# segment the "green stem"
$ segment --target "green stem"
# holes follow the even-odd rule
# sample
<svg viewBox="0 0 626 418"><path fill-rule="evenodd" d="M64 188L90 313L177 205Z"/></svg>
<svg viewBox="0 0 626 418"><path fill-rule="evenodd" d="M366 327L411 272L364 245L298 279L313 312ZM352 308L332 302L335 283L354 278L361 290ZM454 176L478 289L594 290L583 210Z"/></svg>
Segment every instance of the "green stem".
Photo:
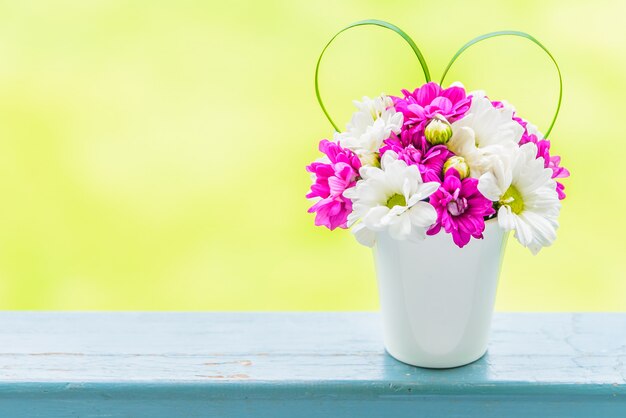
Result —
<svg viewBox="0 0 626 418"><path fill-rule="evenodd" d="M431 80L429 71L424 57L414 41L402 30L398 27L390 23L384 21L372 19L367 20L359 21L347 26L334 35L324 48L321 53L318 59L315 72L315 89L317 100L323 112L330 123L337 132L339 132L338 126L334 123L327 110L320 95L318 78L320 65L323 56L327 49L335 39L339 35L345 31L354 27L370 25L382 27L393 31L402 37L409 45L417 57L427 83Z"/></svg>
<svg viewBox="0 0 626 418"><path fill-rule="evenodd" d="M559 80L559 93L557 105L553 118L549 127L545 134L546 139L552 130L557 118L561 107L563 86L561 73L557 62L548 49L535 38L532 36L524 32L514 31L498 31L485 34L477 37L469 41L458 50L448 64L443 73L440 83L442 85L447 74L452 65L463 52L473 45L487 39L500 36L518 36L530 40L542 49L547 54L554 64L556 68Z"/></svg>

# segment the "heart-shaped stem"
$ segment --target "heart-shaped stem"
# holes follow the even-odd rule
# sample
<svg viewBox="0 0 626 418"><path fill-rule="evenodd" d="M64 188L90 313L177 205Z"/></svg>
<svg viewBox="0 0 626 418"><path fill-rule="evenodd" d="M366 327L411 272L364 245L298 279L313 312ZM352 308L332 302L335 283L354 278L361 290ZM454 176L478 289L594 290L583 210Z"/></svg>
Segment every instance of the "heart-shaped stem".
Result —
<svg viewBox="0 0 626 418"><path fill-rule="evenodd" d="M370 19L368 20L358 21L344 28L334 35L324 48L321 53L318 59L315 72L315 90L317 99L320 106L325 115L335 130L339 132L337 125L333 121L323 103L320 93L318 79L320 63L325 52L338 35L347 30L356 27L370 25L382 27L393 31L402 37L409 45L417 57L427 83L431 80L429 71L424 57L414 41L402 30L398 27L390 23L380 20Z"/></svg>
<svg viewBox="0 0 626 418"><path fill-rule="evenodd" d="M549 127L545 134L546 139L548 137L555 123L559 113L561 105L563 88L562 81L562 76L557 62L555 59L545 46L532 36L524 32L516 31L498 31L485 34L477 37L469 41L458 50L448 64L443 73L440 83L442 85L447 74L452 65L463 52L473 45L484 40L500 36L518 36L530 40L542 49L547 54L554 64L558 73L559 83L559 93L557 105L553 118Z"/></svg>

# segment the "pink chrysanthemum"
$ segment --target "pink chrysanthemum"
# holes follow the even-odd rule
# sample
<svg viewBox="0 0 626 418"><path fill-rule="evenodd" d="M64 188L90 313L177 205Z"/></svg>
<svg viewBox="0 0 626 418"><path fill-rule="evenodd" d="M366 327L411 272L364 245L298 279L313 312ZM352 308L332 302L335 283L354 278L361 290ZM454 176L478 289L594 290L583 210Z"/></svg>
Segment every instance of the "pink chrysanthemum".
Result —
<svg viewBox="0 0 626 418"><path fill-rule="evenodd" d="M550 156L550 141L546 139L539 140L536 135L525 132L520 141L520 146L526 143L531 142L537 144L537 158L542 157L544 160L544 167L552 169L552 178L566 178L570 176L570 172L564 167L560 166L561 156ZM560 200L562 200L567 196L564 192L564 185L557 181L557 193Z"/></svg>
<svg viewBox="0 0 626 418"><path fill-rule="evenodd" d="M456 170L450 169L446 173L443 183L439 189L428 199L438 213L437 222L428 230L428 235L436 235L442 227L446 232L452 235L454 243L461 248L467 244L472 237L480 239L485 228L484 218L495 213L491 201L482 195L477 188L478 180L474 178L466 178L461 180Z"/></svg>
<svg viewBox="0 0 626 418"><path fill-rule="evenodd" d="M542 157L544 160L544 167L552 169L552 179L562 178L566 178L570 176L570 172L564 167L560 166L561 157L556 155L552 156L550 154L550 141L546 139L539 139L536 135L529 132L528 127L528 122L517 116L514 112L513 118L518 124L524 128L523 134L519 142L520 147L525 144L531 142L537 145L537 158ZM566 196L564 192L565 186L561 183L556 181L559 200L563 200ZM492 101L493 107L500 108L504 107L504 103L497 101Z"/></svg>
<svg viewBox="0 0 626 418"><path fill-rule="evenodd" d="M451 123L463 117L468 110L471 104L471 97L467 96L464 88L459 86L454 86L444 89L436 83L430 82L425 84L411 93L407 90L402 90L404 98L392 97L395 109L403 114L405 130L409 133L415 147L422 149L426 146L424 138L424 130L429 121L437 115L443 116Z"/></svg>
<svg viewBox="0 0 626 418"><path fill-rule="evenodd" d="M390 138L384 141L384 145L380 150L381 156L388 151L392 151L396 153L399 159L405 162L409 165L416 165L418 168L424 182L436 182L441 183L443 180L443 166L445 162L453 154L445 145L438 145L430 148L425 152L415 148L413 144L406 145L402 138L394 134Z"/></svg>
<svg viewBox="0 0 626 418"><path fill-rule="evenodd" d="M306 197L311 199L320 198L307 212L316 213L315 226L325 226L333 231L336 227L347 228L347 216L352 212L352 204L351 200L343 196L343 192L356 184L361 163L359 159L352 151L342 148L339 144L326 140L321 140L318 149L327 156L328 161L317 161L307 166L306 170L314 175L314 183Z"/></svg>

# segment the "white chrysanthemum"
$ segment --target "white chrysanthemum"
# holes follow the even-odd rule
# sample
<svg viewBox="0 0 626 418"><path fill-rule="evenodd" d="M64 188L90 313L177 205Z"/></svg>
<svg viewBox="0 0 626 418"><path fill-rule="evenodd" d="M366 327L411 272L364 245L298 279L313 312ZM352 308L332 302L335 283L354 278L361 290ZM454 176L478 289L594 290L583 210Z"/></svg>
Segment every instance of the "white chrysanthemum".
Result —
<svg viewBox="0 0 626 418"><path fill-rule="evenodd" d="M388 151L382 157L381 168L373 167L361 167L360 172L362 179L358 181L355 187L345 191L344 195L353 201L353 211L348 217L348 226L360 220L352 229L357 240L362 244L370 247L374 245L376 232L387 231L392 238L400 240L414 240L425 239L425 230L435 223L437 215L433 206L423 200L436 191L440 185L436 182L430 182L424 183L417 167L413 165L409 166L403 161L398 160L395 153Z"/></svg>
<svg viewBox="0 0 626 418"><path fill-rule="evenodd" d="M490 172L484 174L479 178L478 189L483 195L499 205L497 216L499 224L504 230L515 230L515 236L522 245L529 248L532 253L536 254L543 247L551 245L556 238L556 231L558 227L558 218L561 207L556 190L556 183L551 177L553 172L548 168L544 168L543 158L536 158L537 151L536 144L528 143L517 148L510 154L499 159Z"/></svg>
<svg viewBox="0 0 626 418"><path fill-rule="evenodd" d="M524 130L517 122L512 119L513 113L513 107L506 107L498 109L494 108L489 99L480 92L473 92L472 103L467 115L452 124L453 135L447 145L455 154L464 158L470 167L470 176L477 178L489 170L500 155L504 154L517 147Z"/></svg>
<svg viewBox="0 0 626 418"><path fill-rule="evenodd" d="M377 161L377 154L384 140L388 138L393 133L399 134L403 123L403 116L401 112L396 112L391 98L385 95L381 95L372 99L364 96L361 102L357 101L353 102L358 110L353 115L351 120L347 125L345 132L337 134L336 138L341 144L341 146L349 149L356 153L361 159L364 165L374 165Z"/></svg>

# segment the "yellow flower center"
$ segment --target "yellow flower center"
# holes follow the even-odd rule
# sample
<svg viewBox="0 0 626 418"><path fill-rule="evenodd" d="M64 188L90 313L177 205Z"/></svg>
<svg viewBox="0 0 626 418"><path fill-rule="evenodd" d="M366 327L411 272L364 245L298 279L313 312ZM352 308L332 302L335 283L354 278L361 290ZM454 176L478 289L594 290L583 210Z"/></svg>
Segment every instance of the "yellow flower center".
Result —
<svg viewBox="0 0 626 418"><path fill-rule="evenodd" d="M386 206L390 209L391 209L396 206L406 206L406 200L403 194L393 194L387 201Z"/></svg>
<svg viewBox="0 0 626 418"><path fill-rule="evenodd" d="M524 209L524 203L521 195L517 188L513 185L511 185L501 198L499 203L502 205L506 205L510 207L512 211L516 214L522 213Z"/></svg>

